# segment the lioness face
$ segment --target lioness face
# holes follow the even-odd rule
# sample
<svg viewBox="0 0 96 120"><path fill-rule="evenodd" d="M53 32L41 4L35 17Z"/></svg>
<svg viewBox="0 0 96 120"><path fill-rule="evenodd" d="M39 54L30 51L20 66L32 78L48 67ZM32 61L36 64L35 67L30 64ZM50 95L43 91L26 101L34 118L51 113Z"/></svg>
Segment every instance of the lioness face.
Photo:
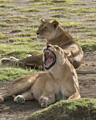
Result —
<svg viewBox="0 0 96 120"><path fill-rule="evenodd" d="M57 28L59 23L55 20L52 21L41 19L41 23L37 31L37 38L50 40L50 39L54 38L54 37L56 33L56 28Z"/></svg>
<svg viewBox="0 0 96 120"><path fill-rule="evenodd" d="M45 69L47 70L55 66L56 67L57 66L58 67L62 65L63 64L64 64L66 56L66 55L63 49L59 47L56 45L49 45L51 44L47 45L47 46L44 50L44 54L43 58Z"/></svg>

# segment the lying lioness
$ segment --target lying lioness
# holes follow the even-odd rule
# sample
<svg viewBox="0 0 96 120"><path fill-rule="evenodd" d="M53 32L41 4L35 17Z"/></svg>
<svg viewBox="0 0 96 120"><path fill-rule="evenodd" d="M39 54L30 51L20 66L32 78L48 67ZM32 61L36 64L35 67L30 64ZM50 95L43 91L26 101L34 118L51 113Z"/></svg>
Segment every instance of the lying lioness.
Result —
<svg viewBox="0 0 96 120"><path fill-rule="evenodd" d="M11 85L9 89L0 95L0 102L3 102L6 97L11 96L18 95L16 96L15 96L14 101L18 103L24 103L26 99L27 100L31 100L34 99L38 100L40 104L42 107L46 107L51 104L57 101L57 100L66 99L75 99L80 98L80 95L78 89L79 89L78 80L77 74L75 69L72 64L71 64L67 58L69 55L70 57L70 52L64 50L56 45L51 45L49 44L44 50L43 59L44 63L44 67L46 71L47 72L36 73L28 75L26 75L15 80Z"/></svg>
<svg viewBox="0 0 96 120"><path fill-rule="evenodd" d="M63 49L69 52L70 52L70 56L68 58L71 63L72 63L75 68L77 68L81 65L83 58L83 52L79 44L77 44L77 43L69 33L68 33L60 26L58 21L54 20L47 20L41 19L41 23L37 31L37 38L41 39L45 39L47 40L47 44L46 42L47 46L48 44L57 45ZM43 66L42 56L44 55L38 55L36 56L28 56L23 59L20 60L13 57L9 58L5 58L1 59L1 61L3 64L6 63L19 64L21 66L26 66L38 68L39 66Z"/></svg>

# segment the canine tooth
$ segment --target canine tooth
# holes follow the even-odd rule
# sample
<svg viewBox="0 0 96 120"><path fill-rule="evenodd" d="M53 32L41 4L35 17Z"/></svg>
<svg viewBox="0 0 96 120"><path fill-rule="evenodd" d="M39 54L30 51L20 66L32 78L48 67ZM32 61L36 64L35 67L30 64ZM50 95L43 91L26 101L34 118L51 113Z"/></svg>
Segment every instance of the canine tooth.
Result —
<svg viewBox="0 0 96 120"><path fill-rule="evenodd" d="M51 51L49 51L49 55L51 55Z"/></svg>

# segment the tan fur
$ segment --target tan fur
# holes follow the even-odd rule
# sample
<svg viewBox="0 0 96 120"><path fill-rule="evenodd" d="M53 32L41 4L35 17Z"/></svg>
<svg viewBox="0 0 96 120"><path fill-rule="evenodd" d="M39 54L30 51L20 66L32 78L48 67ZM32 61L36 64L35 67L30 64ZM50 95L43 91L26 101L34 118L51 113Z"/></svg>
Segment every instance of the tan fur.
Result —
<svg viewBox="0 0 96 120"><path fill-rule="evenodd" d="M73 65L76 69L77 68L81 65L83 58L83 52L79 44L77 44L77 43L69 33L68 33L60 26L58 21L54 20L47 20L41 19L41 23L37 31L37 38L42 39L46 39L47 41L46 45L48 44L57 45L63 49L69 52L70 52L69 60ZM42 55L39 55L35 56L26 57L23 59L18 61L17 59L17 62L14 58L14 60L10 59L6 59L4 58L0 61L3 63L14 63L12 64L16 63L20 65L21 66L27 66L32 67L39 68L39 66L42 66L43 67Z"/></svg>
<svg viewBox="0 0 96 120"><path fill-rule="evenodd" d="M18 103L18 102L23 103L26 101L24 100L30 100L34 99L38 100L40 104L42 107L46 107L51 104L57 101L57 100L66 99L75 99L80 98L80 95L78 89L79 89L78 80L77 74L75 69L72 65L67 58L67 56L70 56L70 52L66 51L62 49L56 45L50 45L49 49L54 52L54 53L56 56L56 60L55 64L49 69L45 71L47 72L36 73L28 75L26 75L15 80L11 85L9 89L4 92L0 94L0 102L3 102L6 97L11 96L18 95L16 96L15 96L14 101Z"/></svg>

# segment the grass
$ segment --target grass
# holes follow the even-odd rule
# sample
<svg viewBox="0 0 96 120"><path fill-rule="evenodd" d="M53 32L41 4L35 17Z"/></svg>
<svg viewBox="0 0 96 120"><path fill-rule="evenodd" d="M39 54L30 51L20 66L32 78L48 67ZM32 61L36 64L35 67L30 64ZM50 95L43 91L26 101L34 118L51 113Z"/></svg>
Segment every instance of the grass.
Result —
<svg viewBox="0 0 96 120"><path fill-rule="evenodd" d="M92 32L96 29L96 26L91 26L87 24L88 25L85 25L81 26L83 25L75 27L78 29L78 32L90 32L90 34L88 35L87 33L87 36L89 36L91 33ZM94 32L93 34L95 34Z"/></svg>
<svg viewBox="0 0 96 120"><path fill-rule="evenodd" d="M53 11L58 11L65 10L68 8L66 7L62 7L58 6L60 7L53 7L49 9Z"/></svg>
<svg viewBox="0 0 96 120"><path fill-rule="evenodd" d="M59 3L67 2L67 0L52 0L52 2Z"/></svg>
<svg viewBox="0 0 96 120"><path fill-rule="evenodd" d="M30 8L25 10L27 12L40 12L41 10L37 8Z"/></svg>
<svg viewBox="0 0 96 120"><path fill-rule="evenodd" d="M0 39L6 38L5 37L1 32L0 34Z"/></svg>
<svg viewBox="0 0 96 120"><path fill-rule="evenodd" d="M46 43L39 43L41 44L35 43L26 43L28 44L24 43L26 44L11 44L13 45L9 44L9 45L4 44L0 44L0 53L2 56L3 57L14 56L18 58L23 58L27 55L25 54L34 54L34 55L42 53L43 50L42 50L45 44Z"/></svg>
<svg viewBox="0 0 96 120"><path fill-rule="evenodd" d="M8 81L12 81L19 77L20 77L24 75L31 74L29 73L34 73L38 72L38 71L34 69L30 69L30 71L27 69L25 70L19 67L13 66L15 67L11 67L7 65L6 66L2 65L0 65L0 81L6 81L4 80Z"/></svg>
<svg viewBox="0 0 96 120"><path fill-rule="evenodd" d="M11 0L0 0L0 3L5 3L8 2L6 3L13 1Z"/></svg>
<svg viewBox="0 0 96 120"><path fill-rule="evenodd" d="M28 37L17 37L13 38L9 38L8 41L14 43L18 43L16 42L21 43L22 42L23 43L27 41L28 42L32 42L32 38Z"/></svg>
<svg viewBox="0 0 96 120"><path fill-rule="evenodd" d="M71 9L71 12L74 13L89 13L96 12L96 7L89 7L91 8L87 7L89 8L84 8L80 7L82 8L77 8Z"/></svg>
<svg viewBox="0 0 96 120"><path fill-rule="evenodd" d="M41 10L36 7L28 8L19 7L15 7L11 10L14 10L22 12L40 12Z"/></svg>
<svg viewBox="0 0 96 120"><path fill-rule="evenodd" d="M94 32L93 34L93 32L86 35L96 37L96 33Z"/></svg>
<svg viewBox="0 0 96 120"><path fill-rule="evenodd" d="M58 102L55 104L51 105L47 108L44 109L40 111L38 111L34 113L25 119L24 120L49 120L49 119L51 120L55 119L53 120L78 120L76 119L81 120L95 120L96 118L96 101L95 99L85 98L86 99L82 98L84 99L72 100L68 100L70 101L63 100L59 102Z"/></svg>
<svg viewBox="0 0 96 120"><path fill-rule="evenodd" d="M78 40L77 42L80 44L84 52L85 51L96 51L96 40Z"/></svg>
<svg viewBox="0 0 96 120"><path fill-rule="evenodd" d="M29 0L29 2L45 2L47 0Z"/></svg>
<svg viewBox="0 0 96 120"><path fill-rule="evenodd" d="M0 21L0 27L7 27L11 26L11 25L5 22L3 22L1 23Z"/></svg>
<svg viewBox="0 0 96 120"><path fill-rule="evenodd" d="M31 21L32 23L32 20L28 17L25 15L13 15L15 16L11 16L9 17L4 19L5 22L11 22L9 23L19 22L23 22L21 21L26 22Z"/></svg>
<svg viewBox="0 0 96 120"><path fill-rule="evenodd" d="M4 16L2 17L9 15L11 13L7 12L5 13L0 13L0 16Z"/></svg>
<svg viewBox="0 0 96 120"><path fill-rule="evenodd" d="M23 31L19 29L15 29L10 32L12 33L16 33L21 32Z"/></svg>
<svg viewBox="0 0 96 120"><path fill-rule="evenodd" d="M0 7L1 8L14 8L14 6L10 5L1 4Z"/></svg>

